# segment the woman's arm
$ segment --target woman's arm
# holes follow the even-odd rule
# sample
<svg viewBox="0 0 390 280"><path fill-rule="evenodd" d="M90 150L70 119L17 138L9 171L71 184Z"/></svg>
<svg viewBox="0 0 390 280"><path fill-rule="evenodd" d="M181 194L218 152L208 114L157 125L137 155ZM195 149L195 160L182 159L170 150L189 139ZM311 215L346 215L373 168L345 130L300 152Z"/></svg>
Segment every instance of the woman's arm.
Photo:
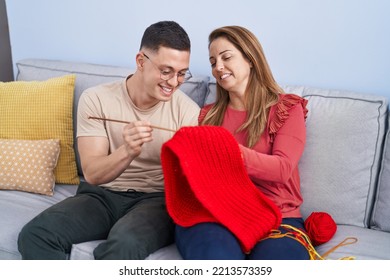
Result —
<svg viewBox="0 0 390 280"><path fill-rule="evenodd" d="M259 180L270 181L280 183L284 183L288 181L293 171L297 166L303 152L306 140L306 133L305 118L303 108L301 104L298 104L288 111L289 115L282 127L278 131L276 134L272 145L271 154L267 154L261 153L249 148L240 145L248 175L254 180Z"/></svg>

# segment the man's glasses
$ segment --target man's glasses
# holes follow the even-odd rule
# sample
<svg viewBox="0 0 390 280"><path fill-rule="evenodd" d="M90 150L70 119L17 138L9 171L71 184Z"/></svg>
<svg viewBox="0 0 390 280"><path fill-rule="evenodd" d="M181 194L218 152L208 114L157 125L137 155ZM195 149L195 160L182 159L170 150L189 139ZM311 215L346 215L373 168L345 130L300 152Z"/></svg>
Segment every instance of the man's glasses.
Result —
<svg viewBox="0 0 390 280"><path fill-rule="evenodd" d="M144 52L143 54L160 72L160 78L165 81L172 79L175 75L177 76L177 80L181 83L190 79L192 76L191 72L189 70L183 71L175 72L170 69L166 68L168 69L161 70Z"/></svg>

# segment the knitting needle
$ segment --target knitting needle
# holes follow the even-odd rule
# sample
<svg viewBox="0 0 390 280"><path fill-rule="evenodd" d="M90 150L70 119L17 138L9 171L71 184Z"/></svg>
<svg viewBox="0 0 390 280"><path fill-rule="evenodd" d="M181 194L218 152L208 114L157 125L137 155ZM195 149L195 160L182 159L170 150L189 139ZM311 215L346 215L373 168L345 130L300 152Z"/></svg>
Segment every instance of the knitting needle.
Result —
<svg viewBox="0 0 390 280"><path fill-rule="evenodd" d="M121 123L129 124L131 122L127 121L119 120L106 118L102 118L90 116L89 115L88 119L94 119L108 121L116 122ZM176 132L176 131L171 129L157 126L153 125L151 125L152 128L168 131L172 132Z"/></svg>

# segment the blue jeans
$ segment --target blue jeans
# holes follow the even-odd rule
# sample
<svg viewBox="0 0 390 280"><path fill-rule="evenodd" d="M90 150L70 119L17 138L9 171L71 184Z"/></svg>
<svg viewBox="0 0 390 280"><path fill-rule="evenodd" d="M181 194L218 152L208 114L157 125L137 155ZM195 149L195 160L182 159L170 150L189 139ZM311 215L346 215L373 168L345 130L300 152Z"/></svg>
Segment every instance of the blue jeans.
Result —
<svg viewBox="0 0 390 280"><path fill-rule="evenodd" d="M265 239L256 244L249 254L245 254L242 250L239 242L235 236L227 229L222 225L214 223L202 223L189 227L176 226L175 234L176 244L180 253L184 259L193 260L243 260L247 259L256 260L309 260L310 258L308 251L302 244L292 238L286 237L271 239ZM290 225L300 229L304 229L304 221L300 218L284 218L281 223ZM283 233L286 229L280 228Z"/></svg>

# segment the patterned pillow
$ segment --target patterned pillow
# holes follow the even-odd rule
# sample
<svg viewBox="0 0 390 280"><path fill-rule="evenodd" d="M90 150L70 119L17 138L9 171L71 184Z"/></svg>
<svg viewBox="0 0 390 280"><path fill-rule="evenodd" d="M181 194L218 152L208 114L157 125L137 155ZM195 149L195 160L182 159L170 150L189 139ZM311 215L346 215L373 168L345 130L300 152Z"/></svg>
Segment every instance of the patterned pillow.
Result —
<svg viewBox="0 0 390 280"><path fill-rule="evenodd" d="M45 81L32 81L0 82L0 139L42 140L43 139L60 139L60 154L55 172L56 183L69 184L78 184L79 182L77 171L74 147L73 122L73 106L75 75L67 75L60 77L52 78Z"/></svg>
<svg viewBox="0 0 390 280"><path fill-rule="evenodd" d="M55 180L54 172L60 152L60 142L58 139L38 140L20 140L0 139L0 189L24 191L33 193L37 193L47 195L53 195Z"/></svg>

